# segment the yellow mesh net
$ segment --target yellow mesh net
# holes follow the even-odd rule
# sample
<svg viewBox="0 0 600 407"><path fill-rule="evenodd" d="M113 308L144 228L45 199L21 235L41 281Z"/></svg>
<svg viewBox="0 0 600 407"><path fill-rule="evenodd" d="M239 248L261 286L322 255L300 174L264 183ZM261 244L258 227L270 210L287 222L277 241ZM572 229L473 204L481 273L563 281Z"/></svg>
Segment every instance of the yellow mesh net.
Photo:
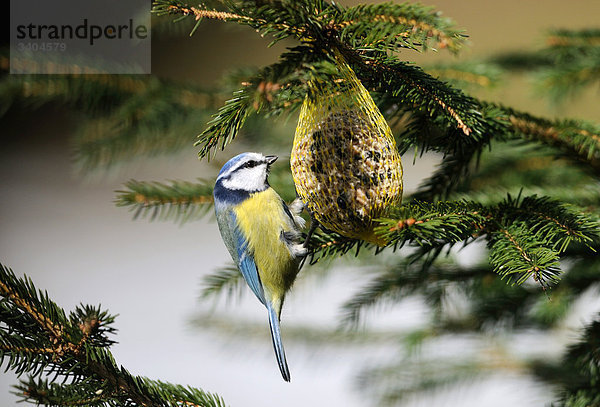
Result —
<svg viewBox="0 0 600 407"><path fill-rule="evenodd" d="M391 130L372 98L350 67L338 53L336 57L339 76L327 84L314 79L309 84L309 90L301 109L290 160L292 173L298 194L322 226L347 237L363 239L380 245L384 243L374 233L375 219L385 215L386 208L401 201L403 188L401 162Z"/></svg>

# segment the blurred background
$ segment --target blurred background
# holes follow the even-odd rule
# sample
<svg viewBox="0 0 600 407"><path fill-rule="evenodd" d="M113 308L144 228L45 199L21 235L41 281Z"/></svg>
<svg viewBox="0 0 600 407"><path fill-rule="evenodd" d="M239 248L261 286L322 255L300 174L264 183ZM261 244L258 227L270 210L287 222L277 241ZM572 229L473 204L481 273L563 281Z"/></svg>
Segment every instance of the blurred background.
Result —
<svg viewBox="0 0 600 407"><path fill-rule="evenodd" d="M578 338L579 330L600 307L596 290L588 292L551 335L525 331L513 335L494 328L486 338L463 334L441 337L412 349L403 334L424 328L431 317L426 301L416 296L369 313L356 331L336 330L342 317L340 306L367 283L371 268L384 266L395 254L383 254L375 265L350 257L304 269L283 310L282 329L293 382L282 382L272 350L264 309L251 295L235 293L218 301L201 300L202 277L231 262L211 213L183 226L176 222L133 218L132 212L115 205L116 192L130 179L151 181L213 179L222 163L239 151L259 150L289 158L295 119L280 124L283 137L276 146L253 145L251 134L217 155L213 163L198 162L194 139L204 128L208 115L180 126L188 142L168 154L90 166L75 159L76 140L81 129L81 115L62 105L43 103L33 106L8 106L2 121L2 146L0 150L0 260L18 275L26 274L67 311L80 303L99 304L118 315L115 359L133 373L218 393L230 406L299 406L314 405L367 406L379 404L378 387L372 383L379 366L397 362L401 381L416 384L398 404L409 406L505 406L540 406L556 399L551 386L531 376L520 362L523 358L557 358L565 345ZM554 28L583 29L598 26L599 1L445 1L428 2L465 29L471 45L456 57L446 52L430 52L424 55L405 50L401 58L425 65L451 60L482 60L499 53L541 47L545 31ZM220 88L224 74L238 68L270 65L291 42L282 42L268 49L269 41L249 29L221 22L204 21L191 38L188 24L179 35L163 28L152 36L152 75L182 87ZM493 89L474 90L481 97L546 117L570 117L598 121L597 88L586 90L568 103L553 105L541 101L525 72ZM469 355L485 368L485 375L464 366L462 379L430 389L415 378L443 369L435 360L460 353L462 359ZM441 158L408 154L403 158L406 193L415 189ZM18 400L9 387L18 380L11 372L0 375L0 405L11 406ZM475 264L483 259L475 245L453 254L461 264ZM448 297L449 308L460 312L462 304L458 293L454 301ZM349 6L359 2L342 1ZM103 123L92 123L101 130Z"/></svg>

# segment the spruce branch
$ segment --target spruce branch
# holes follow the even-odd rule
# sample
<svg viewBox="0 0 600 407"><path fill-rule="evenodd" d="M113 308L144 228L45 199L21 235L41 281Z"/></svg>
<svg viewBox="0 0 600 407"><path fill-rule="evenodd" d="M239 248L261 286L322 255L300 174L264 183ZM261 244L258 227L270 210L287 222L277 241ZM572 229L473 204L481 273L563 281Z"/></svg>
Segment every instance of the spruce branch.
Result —
<svg viewBox="0 0 600 407"><path fill-rule="evenodd" d="M379 233L386 238L388 250L407 246L412 255L390 268L377 272L372 281L343 307L347 323L357 323L365 309L386 301L394 302L409 295L423 295L435 310L434 329L427 332L461 330L480 332L486 324L509 320L516 326L530 327L538 321L544 330L561 319L579 294L600 281L600 265L596 251L600 248L599 200L597 178L600 173L600 132L596 124L570 120L549 120L474 98L447 83L487 85L498 79L492 71L443 66L426 71L398 59L397 51L445 48L455 52L466 42L452 22L420 4L383 4L345 8L322 0L299 0L212 2L199 5L177 0L155 0L154 13L182 17L194 24L192 35L204 18L248 26L275 42L292 38L302 43L282 56L277 64L255 71L237 82L238 91L219 111L198 140L201 158L224 148L251 124L253 115L275 116L295 111L304 99L307 81L317 78L326 84L337 66L329 51L339 49L389 120L405 121L398 144L402 153L412 148L443 153L444 161L411 198L380 220ZM43 404L106 405L221 405L220 398L202 392L133 376L117 366L109 351L112 317L99 308L81 306L68 316L28 281L7 284L0 266L0 357L12 370L37 376L43 371L70 382L62 385L32 377L17 387L27 400ZM25 77L10 79L0 79L0 114L21 103L60 102L80 109L94 119L77 142L80 161L90 167L109 164L128 155L177 149L189 142L183 122L197 129L218 98L203 90L189 90L160 81L121 77ZM531 69L538 77L540 87L560 98L600 81L600 30L550 32L546 49L497 59L498 65L511 70ZM131 183L118 196L118 204L136 212L136 216L185 220L206 213L211 206L211 186L204 182ZM564 405L596 405L598 401L598 323L594 323L564 364L569 368L562 376L576 379L577 385L565 383ZM371 245L323 230L310 241L310 262L372 249ZM453 372L471 373L469 361L436 375L435 366L425 366L421 376L402 388L386 391L387 401L395 402L415 389L428 389L456 378ZM468 244L476 240L487 242L488 265L465 269L444 263L441 256L459 243ZM244 283L236 267L226 267L205 279L204 297L235 292ZM469 305L468 315L450 321L443 319L444 298L448 287L459 287ZM521 143L544 152L534 156L511 151L511 161L497 155L500 144ZM376 381L387 376L398 382L398 365L370 372ZM565 157L581 165L568 170ZM292 183L286 183L286 191L292 195ZM0 56L0 66L7 67L7 60ZM531 278L540 284L521 284ZM588 212L565 201L585 206ZM519 198L505 197L508 190Z"/></svg>
<svg viewBox="0 0 600 407"><path fill-rule="evenodd" d="M492 272L484 268L463 269L438 263L429 265L417 261L420 255L411 255L394 266L381 271L367 284L342 305L341 309L342 315L342 325L349 326L357 326L366 310L382 303L396 303L401 299L413 295L422 294L429 304L439 308L442 300L445 285L452 283L464 284L480 276L493 276Z"/></svg>
<svg viewBox="0 0 600 407"><path fill-rule="evenodd" d="M415 144L426 150L432 148L445 153L467 155L481 150L489 141L492 134L497 134L501 125L498 109L482 106L474 99L428 75L419 68L398 61L394 58L377 59L367 58L346 49L351 62L356 62L355 68L358 75L364 77L363 81L367 87L376 92L375 96L384 109L388 106L397 106L398 112L411 111L414 119L399 139L403 141L400 149L404 151ZM253 77L244 82L245 87L236 92L235 97L227 102L200 136L197 145L201 145L200 157L209 156L211 151L222 149L234 139L246 120L252 113L262 111L269 115L291 112L299 107L306 92L306 82L318 76L323 84L331 83L330 76L335 74L335 63L331 58L308 46L300 46L283 55L279 63L265 68ZM441 133L433 139L425 136L432 133ZM439 122L432 125L430 117L437 117ZM423 132L423 126L434 127L428 132ZM370 63L378 60L378 67L373 68Z"/></svg>
<svg viewBox="0 0 600 407"><path fill-rule="evenodd" d="M41 378L37 379L29 377L27 381L21 380L19 384L15 386L16 392L22 399L21 401L29 401L37 403L38 405L55 406L80 406L101 407L106 406L115 394L111 393L109 389L100 388L94 392L90 392L89 386L98 386L98 383L93 383L89 380L85 380L82 384L60 385Z"/></svg>
<svg viewBox="0 0 600 407"><path fill-rule="evenodd" d="M200 158L207 157L209 160L217 149L223 150L229 143L233 141L244 124L253 113L264 111L269 115L278 115L284 112L291 112L300 107L304 97L305 90L301 87L302 79L307 77L308 73L302 69L305 62L316 59L307 46L298 46L281 55L279 62L261 69L242 83L243 87L235 92L233 98L227 101L209 123L207 128L198 136L198 140L195 145L202 147L198 154Z"/></svg>
<svg viewBox="0 0 600 407"><path fill-rule="evenodd" d="M49 298L48 294L37 290L30 279L18 277L9 269L0 264L0 361L19 375L29 372L30 378L16 387L20 396L25 400L39 404L53 405L144 406L152 405L165 406L224 406L220 397L196 389L155 381L132 375L122 367L118 366L108 348L115 342L106 335L114 333L113 323L114 317L97 307L81 306L69 315ZM53 377L52 382L39 377L42 373ZM55 383L60 376L64 379L61 384Z"/></svg>
<svg viewBox="0 0 600 407"><path fill-rule="evenodd" d="M232 297L234 293L240 293L244 283L242 276L237 266L233 264L218 270L213 273L208 275L203 278L203 288L201 294L201 298L217 297L224 294L228 297Z"/></svg>
<svg viewBox="0 0 600 407"><path fill-rule="evenodd" d="M397 249L407 245L422 248L414 256L428 266L441 254L442 250L462 242L467 244L477 239L485 239L488 243L490 262L495 272L514 283L521 284L531 276L545 288L558 281L560 270L558 262L560 256L574 243L586 245L592 252L600 240L600 229L598 219L582 213L575 208L547 197L540 198L535 196L513 198L509 196L501 202L487 206L471 201L439 202L433 203L416 201L393 209L387 218L380 219L376 232L389 248ZM365 242L344 238L333 233L325 231L316 235L310 246L312 262L317 261L325 257L343 255L354 249L358 252L362 246L369 247Z"/></svg>
<svg viewBox="0 0 600 407"><path fill-rule="evenodd" d="M152 220L174 221L182 224L191 221L199 219L209 214L213 207L213 181L199 179L195 182L176 180L164 182L151 181L153 182L131 180L124 184L124 188L116 191L115 204L120 207L125 207L134 213L134 219L145 218ZM270 173L269 181L282 197L291 201L296 197L293 183L289 174L289 168L282 164L274 168Z"/></svg>
<svg viewBox="0 0 600 407"><path fill-rule="evenodd" d="M594 406L600 404L600 396L598 392L598 384L600 368L600 321L597 314L596 319L584 329L578 341L570 346L558 362L542 360L536 362L532 370L538 377L546 381L559 386L557 406L565 407L586 406Z"/></svg>
<svg viewBox="0 0 600 407"><path fill-rule="evenodd" d="M321 326L309 323L303 324L294 323L290 325L291 321L286 319L285 338L286 343L296 343L309 346L314 345L324 346L333 345L359 346L364 345L393 344L397 343L399 337L405 336L406 332L395 330L373 332L341 330L334 326ZM268 334L261 325L233 313L219 314L212 312L196 313L190 322L195 326L204 331L211 330L229 338L233 342L237 342L243 346L248 346L248 342L252 340L265 341Z"/></svg>
<svg viewBox="0 0 600 407"><path fill-rule="evenodd" d="M342 50L352 66L360 62L362 69L376 67L379 71L374 73L370 68L364 74L365 85L376 90L394 88L392 104L408 105L415 110L426 110L430 116L439 113L467 136L474 131L480 133L486 130L476 114L464 114L478 111L475 101L448 87L416 68L400 62L393 58L363 60L364 55L354 54L353 48L365 50L357 41L360 36L370 45L369 52L386 50L385 45L382 49L373 48L373 44L389 44L389 38L402 38L404 44L424 44L429 36L438 37L440 42L454 49L458 47L458 42L450 42L450 38L461 39L457 31L452 31L450 22L420 5L386 3L374 6L358 6L348 10L321 2L294 2L282 1L260 7L229 4L229 8L246 23L265 34L273 34L276 40L293 35L311 44L302 48L303 61L285 54L279 64L267 68L246 82L246 87L236 92L235 97L226 103L201 135L198 144L202 146L199 157L210 156L210 151L219 147L223 149L236 135L252 111L259 111L264 104L255 98L256 90L273 90L288 89L297 95L296 102L290 102L290 95L285 95L289 106L297 107L305 93L306 77L282 83L286 74L296 70L312 56L312 65L318 62L315 57L326 60L332 47ZM157 12L173 12L177 10L189 14L191 9L180 2L161 2L155 6ZM311 72L325 74L321 66ZM404 35L390 35L392 29ZM339 33L336 24L341 24L343 32ZM409 27L397 23L407 20ZM368 78L373 78L374 83L368 84ZM282 72L281 67L287 67L286 72ZM418 100L419 106L411 106ZM370 30L364 29L371 23ZM350 42L344 44L344 38ZM372 29L375 24L379 29ZM268 106L267 112L273 111Z"/></svg>
<svg viewBox="0 0 600 407"><path fill-rule="evenodd" d="M439 342L428 343L434 350L431 355L424 351L415 350L416 355L398 355L376 366L365 369L358 378L357 385L375 397L378 406L393 406L411 403L413 399L429 398L442 399L441 404L461 404L462 392L471 392L480 381L485 382L499 372L523 377L531 367L531 362L523 357L490 340L489 334L483 338L461 337L461 343L469 348L443 355L438 354Z"/></svg>
<svg viewBox="0 0 600 407"><path fill-rule="evenodd" d="M391 218L380 220L381 224L378 228L378 232L390 245L401 246L408 242L421 246L436 246L455 243L466 240L478 234L485 226L488 220L482 207L476 203L465 202L439 202L435 204L420 202L404 205L391 213Z"/></svg>
<svg viewBox="0 0 600 407"><path fill-rule="evenodd" d="M210 152L231 142L250 115L263 109L268 114L297 108L302 100L308 75L302 73L312 66L312 73L318 72L326 84L327 70L314 64L331 59L326 52L333 47L341 52L367 87L374 92L382 108L395 106L396 115L411 112L413 119L402 136L401 151L418 144L425 151L432 148L455 156L456 166L450 166L437 176L418 195L419 200L447 196L460 178L468 174L469 164L493 138L499 140L514 137L514 133L540 141L568 147L578 159L587 159L595 169L597 158L591 157L597 144L594 126L580 122L554 123L477 100L432 77L419 68L400 61L393 55L389 56L375 49L365 50L349 42L332 27L319 23L319 14L327 11L319 5L312 10L305 5L290 6L287 2L276 3L286 11L278 17L271 15L272 10L249 8L264 16L261 20L290 18L290 27L295 21L312 42L282 56L279 63L264 69L251 79L225 104L200 137L198 144L202 146L199 156L210 156ZM382 10L378 7L353 8L347 16L364 13L366 20ZM291 16L292 12L314 14L314 20L306 21ZM346 13L338 7L330 11L337 16ZM445 182L440 182L449 174L454 175ZM588 136L586 141L577 136ZM423 132L424 127L430 127L429 131ZM431 190L434 184L439 190Z"/></svg>
<svg viewBox="0 0 600 407"><path fill-rule="evenodd" d="M437 199L447 199L453 191L468 183L483 151L492 141L499 142L514 140L523 140L548 146L558 150L566 157L579 164L582 169L595 177L600 171L600 130L593 123L571 120L549 120L490 103L482 102L481 109L483 125L486 130L480 137L471 139L448 135L441 126L436 126L436 118L432 121L427 114L421 114L413 117L406 127L400 148L404 150L412 146L420 147L424 151L431 150L443 152L446 156L433 175L426 179L412 197L415 199L429 201ZM504 168L510 168L504 163Z"/></svg>
<svg viewBox="0 0 600 407"><path fill-rule="evenodd" d="M473 138L477 138L488 125L480 119L479 106L476 100L441 82L424 72L421 68L399 61L393 56L366 57L362 58L353 51L346 49L345 55L352 62L356 63L357 75L365 82L365 86L378 92L388 89L389 97L388 103L393 104L397 103L412 111L421 112L427 112L430 116L441 115L446 121L459 130L462 137L469 137L473 132Z"/></svg>
<svg viewBox="0 0 600 407"><path fill-rule="evenodd" d="M573 189L569 189L564 185L553 186L549 185L516 185L506 188L496 185L492 185L476 189L474 188L468 192L457 192L451 195L449 199L458 200L471 199L486 206L497 202L504 198L507 194L515 196L520 193L524 195L533 195L547 197L582 208L584 211L600 215L600 190L597 183L584 183L575 185Z"/></svg>
<svg viewBox="0 0 600 407"><path fill-rule="evenodd" d="M496 87L500 83L502 75L501 69L494 64L482 62L466 62L464 63L436 64L425 67L425 71L429 74L438 79L449 83L452 85L462 89L475 87L488 89Z"/></svg>
<svg viewBox="0 0 600 407"><path fill-rule="evenodd" d="M572 120L557 120L553 121L532 116L526 113L515 111L511 109L505 109L508 115L508 119L511 125L510 129L517 135L526 139L538 141L548 145L556 147L568 156L590 168L596 175L600 174L600 129L592 123Z"/></svg>
<svg viewBox="0 0 600 407"><path fill-rule="evenodd" d="M123 98L146 90L150 82L155 80L140 79L127 75L6 75L0 79L0 113L4 114L10 107L20 102L31 100L37 106L51 101L61 103L91 112L98 112L105 111L111 104L120 102ZM6 65L8 69L8 58L0 55L0 65L2 65L1 60L6 59Z"/></svg>
<svg viewBox="0 0 600 407"><path fill-rule="evenodd" d="M551 56L540 52L532 52L528 50L526 51L517 51L500 53L489 58L488 62L500 68L505 71L516 73L528 73L533 72L550 65L554 63L554 62Z"/></svg>
<svg viewBox="0 0 600 407"><path fill-rule="evenodd" d="M461 182L465 180L477 158L492 139L501 141L507 138L505 113L495 106L484 104L460 91L434 78L419 68L398 61L393 57L381 57L364 63L355 68L358 74L369 88L377 92L375 96L384 111L388 107L397 109L387 116L391 118L409 113L409 118L403 132L399 136L399 151L404 152L413 147L423 152L431 150L443 153L446 157L439 170L420 187L414 198L429 201L438 198L445 198Z"/></svg>
<svg viewBox="0 0 600 407"><path fill-rule="evenodd" d="M236 136L238 132L251 113L250 106L250 98L247 92L241 90L234 93L234 98L227 101L224 106L220 108L218 114L210 121L206 130L198 136L199 139L195 145L202 144L202 148L198 154L200 158L205 156L210 159L211 155L211 150L216 150L219 146L222 151Z"/></svg>
<svg viewBox="0 0 600 407"><path fill-rule="evenodd" d="M573 197L579 193L585 194L586 185L593 186L596 181L564 157L558 159L556 148L529 142L524 143L521 139L514 139L506 142L492 142L489 149L482 151L482 155L478 160L478 166L467 179L461 180L452 195L453 199L465 193L482 195L478 192L484 189L491 192L495 190L494 195L502 194L506 195L507 189L514 196L519 195L519 189L541 191L537 196L550 196L566 202L579 203ZM482 197L482 199L492 202L491 198ZM570 198L562 199L569 195L564 192L570 192ZM467 198L480 202L479 198ZM586 204L591 203L588 196ZM565 188L561 194L559 188Z"/></svg>
<svg viewBox="0 0 600 407"><path fill-rule="evenodd" d="M563 103L571 97L595 84L600 83L600 29L588 29L586 30L551 30L546 35L546 47L536 51L519 52L506 54L492 58L491 62L511 71L523 71L532 74L537 93L545 93L554 103Z"/></svg>
<svg viewBox="0 0 600 407"><path fill-rule="evenodd" d="M490 262L498 273L512 283L521 284L531 277L545 288L559 280L560 268L559 263L560 255L574 242L585 244L592 252L600 237L600 230L598 220L591 216L582 214L567 205L545 197L539 198L535 196L514 199L509 195L508 198L499 204L494 211L500 214L490 226L487 232Z"/></svg>
<svg viewBox="0 0 600 407"><path fill-rule="evenodd" d="M597 70L597 66L600 56L600 29L570 30L561 29L557 30L551 30L547 33L546 40L546 48L539 51L553 59L555 66L549 66L542 70L553 71L559 71L562 69L561 65L570 64L577 66L583 66L587 65L593 69L595 64ZM596 74L596 79L600 79Z"/></svg>
<svg viewBox="0 0 600 407"><path fill-rule="evenodd" d="M431 201L438 199L447 199L452 192L467 180L475 168L484 149L489 146L492 141L504 141L506 137L506 119L503 111L491 105L481 105L475 115L479 124L473 128L480 129L470 137L466 137L460 129L439 118L430 119L433 112L422 111L417 114L412 113L412 117L401 136L403 140L399 148L404 151L411 147L415 147L422 152L433 150L444 154L444 160L439 164L438 168L428 179L424 180L412 197L414 200Z"/></svg>
<svg viewBox="0 0 600 407"><path fill-rule="evenodd" d="M159 15L174 15L191 16L198 22L205 18L234 22L252 27L263 36L272 36L276 42L289 37L293 37L301 41L323 41L334 32L354 47L384 50L394 50L400 47L427 50L430 42L435 42L435 46L456 52L464 41L464 37L451 20L423 5L406 3L401 4L385 3L374 5L362 5L346 8L338 4L317 0L278 1L263 5L255 2L222 2L223 10L209 9L202 4L196 7L178 0L156 0L153 4L153 12Z"/></svg>
<svg viewBox="0 0 600 407"><path fill-rule="evenodd" d="M197 22L190 35L194 33L200 22L205 18L234 22L252 27L264 35L271 34L278 40L293 36L299 36L303 33L303 29L294 26L285 20L291 18L297 23L296 14L304 4L299 5L300 1L283 1L260 7L255 4L247 8L232 2L223 2L224 10L209 9L203 4L194 6L187 2L176 0L154 0L152 11L159 16L170 15L180 15L184 17L193 17Z"/></svg>
<svg viewBox="0 0 600 407"><path fill-rule="evenodd" d="M446 48L456 53L463 45L465 36L455 28L452 20L442 17L441 13L433 11L433 8L414 3L404 3L398 4L390 2L377 4L359 5L345 9L338 8L339 14L334 16L335 21L332 25L337 32L341 40L356 49L387 50L395 50L399 47L403 48L427 50L430 42L435 42L434 48Z"/></svg>
<svg viewBox="0 0 600 407"><path fill-rule="evenodd" d="M566 100L571 99L582 91L600 83L600 47L597 47L596 55L592 56L588 55L571 60L567 63L563 62L553 64L551 68L541 69L535 76L535 89L540 92L546 93L555 104L560 104Z"/></svg>
<svg viewBox="0 0 600 407"><path fill-rule="evenodd" d="M431 331L443 333L448 331L474 333L487 326L498 324L514 327L528 327L535 326L540 329L550 329L557 325L568 313L574 300L592 285L600 281L600 269L597 257L593 254L577 250L569 253L571 259L583 256L568 267L559 284L551 290L543 291L536 285L509 285L488 265L469 267L461 267L454 264L449 260L439 258L435 261L423 262L422 257L427 249L419 249L391 266L378 268L369 282L350 297L341 307L342 326L355 327L364 317L365 311L383 304L393 304L411 296L418 296L425 299L433 314ZM456 288L460 289L468 311L460 317L454 316L451 321L445 317L444 300L447 292Z"/></svg>
<svg viewBox="0 0 600 407"><path fill-rule="evenodd" d="M527 228L516 224L506 228L500 228L498 232L494 233L490 242L490 261L496 270L511 283L521 284L531 277L545 288L551 283L556 283L560 272L558 260L559 260L558 252L541 245L529 236Z"/></svg>
<svg viewBox="0 0 600 407"><path fill-rule="evenodd" d="M98 114L111 110L114 104L118 105L135 95L170 97L170 102L186 108L211 109L221 101L221 97L213 92L193 86L188 84L184 86L171 81L149 76L141 78L133 75L109 75L105 74L89 75L65 74L67 75L26 75L4 76L0 81L0 100L3 112L14 104L29 101L36 106L49 102L61 103L87 113ZM0 67L4 58L8 68L8 58L0 55Z"/></svg>
<svg viewBox="0 0 600 407"><path fill-rule="evenodd" d="M424 360L420 358L414 361L407 357L398 361L388 362L383 366L366 369L357 377L357 386L365 391L371 392L376 399L376 405L387 407L400 405L409 400L425 394L429 395L452 386L469 388L482 374L499 369L493 360L482 361L466 357L462 359L453 358L449 360ZM513 366L508 364L502 367L508 370Z"/></svg>
<svg viewBox="0 0 600 407"><path fill-rule="evenodd" d="M556 30L550 30L545 33L545 47L538 50L505 53L492 57L490 61L506 69L518 71L525 70L531 71L560 69L560 65L564 63L573 63L578 64L580 60L584 60L589 56L596 57L598 49L600 48L600 30L596 29L570 30L561 29Z"/></svg>
<svg viewBox="0 0 600 407"><path fill-rule="evenodd" d="M182 181L172 181L168 184L156 182L143 182L132 180L125 184L126 189L117 191L116 206L128 207L134 214L134 218L143 217L148 217L152 220L159 219L164 220L168 219L179 221L183 223L191 219L203 216L212 208L213 199L212 194L212 186L201 180L197 183Z"/></svg>
<svg viewBox="0 0 600 407"><path fill-rule="evenodd" d="M417 190L409 198L419 201L433 201L437 199L447 199L453 190L466 181L481 150L477 148L475 149L462 150L459 154L448 155L437 167L436 171L428 178L423 181Z"/></svg>
<svg viewBox="0 0 600 407"><path fill-rule="evenodd" d="M28 106L38 107L50 103L83 113L86 119L76 131L72 141L76 162L81 169L87 170L100 167L107 167L133 156L144 155L149 156L174 152L192 144L197 129L204 126L209 116L224 99L220 95L197 86L182 84L149 76L143 79L126 75L5 75L0 80L0 116L11 107Z"/></svg>
<svg viewBox="0 0 600 407"><path fill-rule="evenodd" d="M549 30L546 40L547 45L551 47L561 48L565 49L582 48L588 49L588 47L600 47L600 29L587 29L575 31L573 30L559 29Z"/></svg>
<svg viewBox="0 0 600 407"><path fill-rule="evenodd" d="M309 263L313 265L322 260L328 257L345 255L352 250L354 250L355 257L359 254L361 247L367 248L371 246L369 243L361 240L347 238L331 231L326 230L322 230L317 233L313 234L309 243Z"/></svg>
<svg viewBox="0 0 600 407"><path fill-rule="evenodd" d="M237 21L245 19L242 16L214 9L208 9L205 4L201 4L197 7L191 6L188 3L180 1L171 1L155 0L153 3L152 12L158 16L173 15L179 14L185 16L191 16L196 20L201 20L205 18L226 21Z"/></svg>
<svg viewBox="0 0 600 407"><path fill-rule="evenodd" d="M208 116L206 112L198 111L192 112L184 109L171 113L172 105L165 110L161 107L155 110L148 106L139 118L132 118L129 114L121 115L122 112L115 112L112 117L95 119L91 119L79 128L72 142L77 167L85 171L92 170L96 168L109 168L134 157L149 157L178 152L193 144L195 129L200 128L205 124ZM169 115L169 122L165 122L163 117Z"/></svg>
<svg viewBox="0 0 600 407"><path fill-rule="evenodd" d="M592 243L598 239L599 233L598 227L600 226L597 220L583 214L573 206L566 204L557 204L558 202L548 197L529 196L522 199L511 199L510 194L508 199L498 207L506 215L511 216L514 222L525 222L530 233L540 241L553 242L552 249L556 249L560 253L565 252L569 245L574 242L586 245L593 250Z"/></svg>
<svg viewBox="0 0 600 407"><path fill-rule="evenodd" d="M568 366L575 367L576 377L568 381L562 397L565 406L573 406L585 404L590 405L597 404L600 400L600 396L597 391L599 379L600 365L600 321L596 318L585 330L580 341L570 347L565 356L563 362Z"/></svg>

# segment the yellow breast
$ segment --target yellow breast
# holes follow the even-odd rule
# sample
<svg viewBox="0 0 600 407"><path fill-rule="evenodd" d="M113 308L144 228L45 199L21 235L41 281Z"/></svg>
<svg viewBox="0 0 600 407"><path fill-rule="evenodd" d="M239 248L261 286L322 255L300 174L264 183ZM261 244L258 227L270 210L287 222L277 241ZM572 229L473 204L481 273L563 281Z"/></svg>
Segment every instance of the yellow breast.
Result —
<svg viewBox="0 0 600 407"><path fill-rule="evenodd" d="M234 209L241 230L248 240L248 248L256 263L261 281L265 290L265 295L270 296L271 301L278 302L282 300L285 293L291 286L297 273L297 262L291 255L285 244L280 237L282 231L290 231L291 227L283 208L281 199L273 189L269 188L267 190L253 194Z"/></svg>

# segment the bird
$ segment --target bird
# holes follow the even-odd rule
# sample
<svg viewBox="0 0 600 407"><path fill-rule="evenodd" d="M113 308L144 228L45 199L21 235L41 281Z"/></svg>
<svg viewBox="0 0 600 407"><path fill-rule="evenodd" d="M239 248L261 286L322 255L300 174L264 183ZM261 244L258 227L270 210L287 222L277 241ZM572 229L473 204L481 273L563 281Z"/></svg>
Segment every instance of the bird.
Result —
<svg viewBox="0 0 600 407"><path fill-rule="evenodd" d="M231 256L253 293L267 309L273 346L283 380L289 382L291 378L281 338L280 325L281 311L286 294L290 289L298 273L302 259L307 255L307 248L300 242L302 235L300 231L304 226L304 219L299 215L304 206L301 200L297 199L288 206L268 183L268 177L271 165L279 158L274 155L265 155L253 152L245 152L230 159L221 169L216 179L213 193L216 218L222 238Z"/></svg>

